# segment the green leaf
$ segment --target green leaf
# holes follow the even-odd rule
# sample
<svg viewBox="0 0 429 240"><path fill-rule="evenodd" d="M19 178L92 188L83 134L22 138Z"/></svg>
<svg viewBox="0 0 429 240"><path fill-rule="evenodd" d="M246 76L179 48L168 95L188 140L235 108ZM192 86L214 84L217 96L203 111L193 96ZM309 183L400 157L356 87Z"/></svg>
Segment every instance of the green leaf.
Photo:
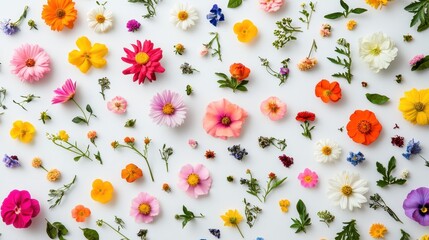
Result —
<svg viewBox="0 0 429 240"><path fill-rule="evenodd" d="M82 123L86 123L86 120L83 118L78 116L74 118L73 117L72 122L73 122L77 124Z"/></svg>
<svg viewBox="0 0 429 240"><path fill-rule="evenodd" d="M77 156L72 159L77 162L78 161L79 161L82 156Z"/></svg>
<svg viewBox="0 0 429 240"><path fill-rule="evenodd" d="M378 172L384 176L386 176L386 169L380 162L376 162L377 172Z"/></svg>
<svg viewBox="0 0 429 240"><path fill-rule="evenodd" d="M328 14L324 16L324 18L331 19L337 19L345 15L341 12L333 12L335 13Z"/></svg>
<svg viewBox="0 0 429 240"><path fill-rule="evenodd" d="M377 183L377 186L382 187L382 188L388 185L388 182L387 182L383 180L379 180L375 183Z"/></svg>
<svg viewBox="0 0 429 240"><path fill-rule="evenodd" d="M238 85L236 89L240 91L247 91L247 88L245 86L241 85L239 85L239 87Z"/></svg>
<svg viewBox="0 0 429 240"><path fill-rule="evenodd" d="M404 10L408 11L409 12L416 12L421 9L424 5L426 3L422 2L414 2L410 4L405 7Z"/></svg>
<svg viewBox="0 0 429 240"><path fill-rule="evenodd" d="M367 92L366 97L370 102L374 104L381 105L387 102L390 98L389 98L386 96L378 94L372 94L368 93Z"/></svg>
<svg viewBox="0 0 429 240"><path fill-rule="evenodd" d="M349 7L347 3L346 3L342 0L340 0L340 3L344 10L347 12L349 11Z"/></svg>
<svg viewBox="0 0 429 240"><path fill-rule="evenodd" d="M401 236L400 240L411 240L411 236L406 232L402 229L400 229L401 231L402 236Z"/></svg>
<svg viewBox="0 0 429 240"><path fill-rule="evenodd" d="M356 9L352 9L351 12L352 13L357 14L361 14L367 11L367 9L361 8L354 8Z"/></svg>
<svg viewBox="0 0 429 240"><path fill-rule="evenodd" d="M389 161L388 164L387 172L387 176L390 176L392 171L396 168L396 160L394 156L392 156Z"/></svg>
<svg viewBox="0 0 429 240"><path fill-rule="evenodd" d="M335 240L359 240L360 238L360 234L359 234L357 229L356 228L356 222L354 219L349 222L344 222L342 223L346 225L342 227L344 228L343 229L341 232L337 233L337 235L335 238Z"/></svg>
<svg viewBox="0 0 429 240"><path fill-rule="evenodd" d="M227 7L230 8L235 8L239 7L242 3L242 0L229 0Z"/></svg>
<svg viewBox="0 0 429 240"><path fill-rule="evenodd" d="M68 229L60 222L54 222L52 225L56 227L58 230L58 234L61 235L67 235L68 233Z"/></svg>
<svg viewBox="0 0 429 240"><path fill-rule="evenodd" d="M419 70L423 70L429 68L429 55L427 56L426 56L415 64L411 69L412 71Z"/></svg>
<svg viewBox="0 0 429 240"><path fill-rule="evenodd" d="M86 105L86 109L89 113L93 113L93 111L90 105L88 104Z"/></svg>
<svg viewBox="0 0 429 240"><path fill-rule="evenodd" d="M49 238L51 239L55 239L57 236L57 232L58 234L57 228L56 228L48 221L47 220L46 232Z"/></svg>
<svg viewBox="0 0 429 240"><path fill-rule="evenodd" d="M296 233L302 232L306 232L306 227L310 226L311 224L311 218L309 218L309 214L307 212L306 207L304 203L300 198L299 201L297 203L296 208L299 214L299 220L297 219L291 218L291 219L294 223L289 227L291 228L295 228L296 230L295 234Z"/></svg>
<svg viewBox="0 0 429 240"><path fill-rule="evenodd" d="M83 232L84 235L87 240L99 240L99 235L97 231L89 228L80 228Z"/></svg>
<svg viewBox="0 0 429 240"><path fill-rule="evenodd" d="M214 74L226 80L229 80L228 76L226 74L222 73L215 72L217 73Z"/></svg>

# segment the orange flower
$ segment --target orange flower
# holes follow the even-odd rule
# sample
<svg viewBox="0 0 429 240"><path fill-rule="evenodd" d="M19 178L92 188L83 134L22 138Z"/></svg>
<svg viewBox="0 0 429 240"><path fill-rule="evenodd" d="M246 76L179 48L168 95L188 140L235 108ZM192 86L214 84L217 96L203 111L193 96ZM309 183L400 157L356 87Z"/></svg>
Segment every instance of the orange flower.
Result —
<svg viewBox="0 0 429 240"><path fill-rule="evenodd" d="M122 179L124 179L128 182L130 183L135 181L143 176L142 170L137 166L134 164L130 163L123 169L122 170L121 175Z"/></svg>
<svg viewBox="0 0 429 240"><path fill-rule="evenodd" d="M92 184L93 189L91 191L91 198L96 201L104 204L109 202L112 199L113 195L114 189L112 185L109 181L103 181L100 179L95 179Z"/></svg>
<svg viewBox="0 0 429 240"><path fill-rule="evenodd" d="M374 113L368 110L357 110L350 116L350 120L346 127L350 138L357 143L361 143L365 145L369 145L377 139L382 129L382 126L377 119Z"/></svg>
<svg viewBox="0 0 429 240"><path fill-rule="evenodd" d="M135 140L134 137L125 137L124 140L124 142L128 144L129 143L134 143Z"/></svg>
<svg viewBox="0 0 429 240"><path fill-rule="evenodd" d="M236 35L237 33L237 37L240 42L249 42L253 40L253 38L255 38L258 32L258 30L256 26L249 20L248 21L247 19L242 22L238 22L234 25L233 30Z"/></svg>
<svg viewBox="0 0 429 240"><path fill-rule="evenodd" d="M76 221L77 222L85 222L86 218L90 216L91 212L90 209L89 209L82 205L77 205L71 212L72 216Z"/></svg>
<svg viewBox="0 0 429 240"><path fill-rule="evenodd" d="M67 28L72 29L74 25L74 21L76 20L77 16L77 10L74 8L75 4L72 0L48 0L47 5L43 5L42 15L42 19L44 19L46 24L50 26L52 30L58 31L62 31L64 27L69 27Z"/></svg>
<svg viewBox="0 0 429 240"><path fill-rule="evenodd" d="M230 66L230 70L229 70L233 78L234 78L239 82L245 79L249 76L250 72L250 69L243 65L244 64L239 63L235 63Z"/></svg>
<svg viewBox="0 0 429 240"><path fill-rule="evenodd" d="M331 83L327 80L326 79L322 79L316 86L315 88L315 92L316 96L321 98L323 102L328 103L329 101L336 102L341 99L342 95L341 93L341 89L339 83L335 81Z"/></svg>

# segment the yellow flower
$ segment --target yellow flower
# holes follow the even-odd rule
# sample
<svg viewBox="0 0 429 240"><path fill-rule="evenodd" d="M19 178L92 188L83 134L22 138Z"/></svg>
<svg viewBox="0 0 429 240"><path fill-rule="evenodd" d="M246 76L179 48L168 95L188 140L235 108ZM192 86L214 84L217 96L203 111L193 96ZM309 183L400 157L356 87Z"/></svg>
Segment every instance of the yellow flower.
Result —
<svg viewBox="0 0 429 240"><path fill-rule="evenodd" d="M373 238L380 239L384 238L384 234L388 233L387 232L387 228L382 224L376 223L377 224L372 224L370 228L369 233Z"/></svg>
<svg viewBox="0 0 429 240"><path fill-rule="evenodd" d="M236 209L234 210L229 210L223 215L221 217L224 222L224 226L236 227L243 219L242 215Z"/></svg>
<svg viewBox="0 0 429 240"><path fill-rule="evenodd" d="M376 9L378 9L380 7L381 10L382 6L386 6L389 0L366 0L366 3L370 5L372 7Z"/></svg>
<svg viewBox="0 0 429 240"><path fill-rule="evenodd" d="M285 213L286 212L288 212L288 208L290 205L290 201L286 199L283 199L279 201L279 205L281 209L281 211Z"/></svg>
<svg viewBox="0 0 429 240"><path fill-rule="evenodd" d="M61 172L60 171L56 169L51 169L53 170L48 171L47 175L47 179L52 182L54 182L58 180L61 176Z"/></svg>
<svg viewBox="0 0 429 240"><path fill-rule="evenodd" d="M356 27L357 23L355 20L349 20L347 23L347 29L351 31L352 30Z"/></svg>
<svg viewBox="0 0 429 240"><path fill-rule="evenodd" d="M234 25L233 29L235 34L237 34L237 37L240 42L249 42L253 40L256 36L258 32L258 30L256 26L249 20L248 21L247 19L242 22L238 22Z"/></svg>
<svg viewBox="0 0 429 240"><path fill-rule="evenodd" d="M429 234L426 234L422 236L420 240L429 240Z"/></svg>
<svg viewBox="0 0 429 240"><path fill-rule="evenodd" d="M68 141L69 137L69 136L66 131L62 130L60 130L58 134L58 138L63 141L66 142Z"/></svg>
<svg viewBox="0 0 429 240"><path fill-rule="evenodd" d="M108 53L108 49L105 44L96 43L92 47L91 43L87 37L83 36L76 41L76 45L78 46L79 50L74 50L69 53L68 57L68 61L72 64L78 67L82 73L86 73L92 65L96 68L101 68L106 65L106 61L103 57Z"/></svg>
<svg viewBox="0 0 429 240"><path fill-rule="evenodd" d="M20 141L24 143L28 143L31 142L35 133L35 129L33 125L32 124L28 122L24 122L20 120L14 121L12 129L10 131L10 135L13 139L17 139L16 138Z"/></svg>
<svg viewBox="0 0 429 240"><path fill-rule="evenodd" d="M401 98L399 104L399 109L402 113L404 118L414 124L425 125L429 125L429 89L418 90L414 88L404 93L404 97Z"/></svg>
<svg viewBox="0 0 429 240"><path fill-rule="evenodd" d="M92 188L91 194L91 198L96 201L104 204L109 202L112 199L113 195L114 189L112 185L109 181L103 181L100 179L95 179L92 184L93 190Z"/></svg>

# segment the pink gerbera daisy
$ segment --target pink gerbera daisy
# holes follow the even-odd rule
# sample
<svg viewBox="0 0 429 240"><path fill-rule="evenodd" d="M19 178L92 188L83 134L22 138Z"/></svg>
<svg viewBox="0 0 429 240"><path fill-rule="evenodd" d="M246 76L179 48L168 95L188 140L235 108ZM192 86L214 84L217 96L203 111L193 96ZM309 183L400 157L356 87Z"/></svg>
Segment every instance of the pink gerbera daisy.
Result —
<svg viewBox="0 0 429 240"><path fill-rule="evenodd" d="M245 121L247 117L247 112L243 109L223 98L222 100L211 102L207 107L206 113L203 120L203 127L207 133L214 137L225 139L229 137L238 137L240 134L242 126Z"/></svg>
<svg viewBox="0 0 429 240"><path fill-rule="evenodd" d="M301 185L306 188L312 188L316 186L318 182L318 177L317 173L310 170L311 169L306 168L303 172L298 175L298 179L301 181Z"/></svg>
<svg viewBox="0 0 429 240"><path fill-rule="evenodd" d="M124 114L127 108L127 102L123 97L117 96L107 103L107 109L111 111L118 114Z"/></svg>
<svg viewBox="0 0 429 240"><path fill-rule="evenodd" d="M162 57L162 49L158 48L153 49L154 45L150 40L144 40L143 46L139 40L137 40L137 45L131 44L134 50L133 51L124 47L124 50L128 56L120 58L127 63L132 64L132 66L122 71L122 73L126 75L130 74L134 74L133 81L137 81L138 79L139 84L143 84L146 78L151 82L156 80L155 72L162 73L166 70L161 66L160 61Z"/></svg>
<svg viewBox="0 0 429 240"><path fill-rule="evenodd" d="M70 100L72 100L75 94L76 90L76 82L74 82L70 79L67 79L63 86L60 88L58 88L53 92L57 95L51 100L52 104L63 103L67 102Z"/></svg>
<svg viewBox="0 0 429 240"><path fill-rule="evenodd" d="M140 192L137 197L132 200L130 215L134 217L135 217L135 221L138 223L149 223L153 221L154 217L158 215L160 211L160 206L158 200L154 197L144 192Z"/></svg>
<svg viewBox="0 0 429 240"><path fill-rule="evenodd" d="M192 197L197 198L201 195L206 195L209 191L211 186L212 180L210 176L209 171L201 164L196 164L194 168L191 164L187 164L181 168L179 175L179 181L178 185L182 190L186 191L187 194Z"/></svg>
<svg viewBox="0 0 429 240"><path fill-rule="evenodd" d="M157 124L162 124L166 125L170 127L176 127L181 125L184 121L186 117L186 107L181 96L177 93L173 92L169 90L165 90L161 93L157 93L152 99L151 106L150 115Z"/></svg>
<svg viewBox="0 0 429 240"><path fill-rule="evenodd" d="M263 114L268 116L271 120L276 121L282 119L286 113L287 109L286 104L276 97L269 97L269 98L263 101L260 106L260 109Z"/></svg>
<svg viewBox="0 0 429 240"><path fill-rule="evenodd" d="M17 75L21 80L31 83L38 81L44 77L50 70L50 58L46 52L38 45L25 44L18 48L14 50L14 54L10 62L12 66L12 73Z"/></svg>

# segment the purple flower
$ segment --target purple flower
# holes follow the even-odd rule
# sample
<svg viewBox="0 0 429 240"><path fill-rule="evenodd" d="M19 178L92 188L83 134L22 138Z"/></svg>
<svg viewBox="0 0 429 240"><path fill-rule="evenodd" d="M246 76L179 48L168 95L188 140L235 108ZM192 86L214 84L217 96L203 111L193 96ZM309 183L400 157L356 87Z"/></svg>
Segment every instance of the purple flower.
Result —
<svg viewBox="0 0 429 240"><path fill-rule="evenodd" d="M158 124L166 125L170 127L175 127L179 126L185 121L186 115L187 110L182 98L179 94L165 89L162 93L157 93L153 98L151 104L150 117L152 117L154 121Z"/></svg>
<svg viewBox="0 0 429 240"><path fill-rule="evenodd" d="M365 159L364 155L360 152L356 153L356 154L352 152L350 152L348 158L347 156L347 161L351 163L354 167L355 166L359 164L365 160Z"/></svg>
<svg viewBox="0 0 429 240"><path fill-rule="evenodd" d="M217 26L218 22L220 21L224 21L224 15L221 8L219 8L217 4L214 4L209 14L207 14L206 18L209 20L212 25Z"/></svg>
<svg viewBox="0 0 429 240"><path fill-rule="evenodd" d="M11 19L7 20L0 21L0 28L4 33L8 35L12 35L16 33L20 30L18 26L14 23L10 23Z"/></svg>
<svg viewBox="0 0 429 240"><path fill-rule="evenodd" d="M406 216L407 216L417 222L423 226L429 226L429 188L425 187L421 187L411 191L407 196L403 203L403 208L405 212Z"/></svg>
<svg viewBox="0 0 429 240"><path fill-rule="evenodd" d="M127 27L129 32L133 32L137 31L140 27L141 25L137 20L133 19L131 21L130 19L127 23Z"/></svg>
<svg viewBox="0 0 429 240"><path fill-rule="evenodd" d="M13 168L21 166L17 156L11 155L13 156L7 156L9 155L5 154L3 159L3 163L4 162L6 167L11 168Z"/></svg>
<svg viewBox="0 0 429 240"><path fill-rule="evenodd" d="M422 150L420 146L419 147L420 143L419 141L415 142L414 139L412 139L407 143L406 152L406 153L401 154L408 160L409 160L411 156L415 154L419 154L421 151Z"/></svg>
<svg viewBox="0 0 429 240"><path fill-rule="evenodd" d="M285 75L289 74L289 70L290 72L289 68L285 67L281 67L280 69L280 73L281 75Z"/></svg>

